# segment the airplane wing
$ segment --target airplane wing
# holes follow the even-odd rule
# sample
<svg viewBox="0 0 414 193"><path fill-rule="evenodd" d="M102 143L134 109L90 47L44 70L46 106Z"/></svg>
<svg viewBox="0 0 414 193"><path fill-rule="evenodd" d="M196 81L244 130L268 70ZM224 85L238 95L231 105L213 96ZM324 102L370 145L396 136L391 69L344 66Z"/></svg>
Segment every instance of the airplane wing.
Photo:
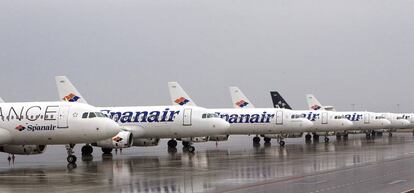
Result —
<svg viewBox="0 0 414 193"><path fill-rule="evenodd" d="M233 107L236 108L255 108L253 104L250 101L243 93L238 87L229 87L230 92L232 100Z"/></svg>
<svg viewBox="0 0 414 193"><path fill-rule="evenodd" d="M270 91L271 96L274 108L281 108L288 109L292 109L292 108L279 93L280 92L274 91Z"/></svg>
<svg viewBox="0 0 414 193"><path fill-rule="evenodd" d="M76 102L83 103L87 104L87 102L81 95L70 81L66 76L56 76L55 79L58 91L59 97L61 101Z"/></svg>
<svg viewBox="0 0 414 193"><path fill-rule="evenodd" d="M197 106L184 90L179 84L178 82L168 82L168 86L170 94L171 101L173 105L178 106Z"/></svg>

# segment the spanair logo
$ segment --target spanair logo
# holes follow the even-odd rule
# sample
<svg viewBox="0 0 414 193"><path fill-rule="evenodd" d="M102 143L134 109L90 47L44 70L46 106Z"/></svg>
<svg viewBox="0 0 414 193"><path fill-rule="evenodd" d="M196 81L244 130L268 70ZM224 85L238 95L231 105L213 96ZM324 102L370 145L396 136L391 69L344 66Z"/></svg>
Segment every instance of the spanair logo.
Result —
<svg viewBox="0 0 414 193"><path fill-rule="evenodd" d="M312 108L310 109L317 110L321 109L322 108L318 105L314 105L310 107Z"/></svg>
<svg viewBox="0 0 414 193"><path fill-rule="evenodd" d="M235 103L235 104L241 108L242 108L248 105L249 103L243 100L241 100Z"/></svg>
<svg viewBox="0 0 414 193"><path fill-rule="evenodd" d="M118 136L115 137L113 137L112 140L119 143L120 142L124 139Z"/></svg>
<svg viewBox="0 0 414 193"><path fill-rule="evenodd" d="M20 125L18 125L15 129L19 131L22 131L26 129L24 126Z"/></svg>
<svg viewBox="0 0 414 193"><path fill-rule="evenodd" d="M75 95L76 94L71 93L70 94L64 97L63 100L66 101L71 102L75 102L80 99L80 97Z"/></svg>
<svg viewBox="0 0 414 193"><path fill-rule="evenodd" d="M181 98L176 99L174 102L182 106L188 103L189 102L191 101L183 97L179 97Z"/></svg>

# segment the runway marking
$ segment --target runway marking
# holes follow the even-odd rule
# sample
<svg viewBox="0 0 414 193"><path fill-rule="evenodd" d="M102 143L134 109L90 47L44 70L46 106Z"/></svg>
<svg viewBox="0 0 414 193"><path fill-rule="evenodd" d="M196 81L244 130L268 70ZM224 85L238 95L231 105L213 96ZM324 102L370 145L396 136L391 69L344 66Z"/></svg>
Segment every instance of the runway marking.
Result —
<svg viewBox="0 0 414 193"><path fill-rule="evenodd" d="M294 184L306 184L304 185L308 184L313 185L317 184L326 183L327 181L326 180L322 180L322 181L308 182L298 182Z"/></svg>
<svg viewBox="0 0 414 193"><path fill-rule="evenodd" d="M387 184L392 185L400 183L407 182L407 180L396 180Z"/></svg>

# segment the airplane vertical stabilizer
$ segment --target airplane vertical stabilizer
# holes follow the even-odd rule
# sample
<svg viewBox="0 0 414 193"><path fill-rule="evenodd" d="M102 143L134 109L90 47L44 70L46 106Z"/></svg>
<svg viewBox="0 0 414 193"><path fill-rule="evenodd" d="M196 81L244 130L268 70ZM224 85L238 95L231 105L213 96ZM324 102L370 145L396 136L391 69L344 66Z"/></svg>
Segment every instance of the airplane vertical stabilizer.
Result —
<svg viewBox="0 0 414 193"><path fill-rule="evenodd" d="M81 95L70 81L66 76L56 76L55 79L58 91L59 97L61 101L76 102L83 103L87 104L87 102Z"/></svg>
<svg viewBox="0 0 414 193"><path fill-rule="evenodd" d="M271 96L273 103L274 108L281 108L288 109L292 109L291 107L279 93L280 92L274 91L270 91Z"/></svg>
<svg viewBox="0 0 414 193"><path fill-rule="evenodd" d="M171 100L172 104L178 106L197 106L184 90L179 84L178 82L168 82L168 84Z"/></svg>
<svg viewBox="0 0 414 193"><path fill-rule="evenodd" d="M253 104L250 101L243 93L238 87L229 87L230 92L232 100L233 107L236 108L255 108Z"/></svg>

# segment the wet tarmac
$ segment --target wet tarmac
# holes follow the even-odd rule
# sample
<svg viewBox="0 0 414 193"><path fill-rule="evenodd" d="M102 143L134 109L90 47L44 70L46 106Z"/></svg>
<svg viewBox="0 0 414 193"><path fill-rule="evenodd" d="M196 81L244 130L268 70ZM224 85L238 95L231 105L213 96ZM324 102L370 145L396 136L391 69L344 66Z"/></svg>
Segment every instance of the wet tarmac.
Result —
<svg viewBox="0 0 414 193"><path fill-rule="evenodd" d="M7 154L0 154L0 192L126 192L290 192L294 193L345 192L400 192L414 188L414 137L410 134L394 134L391 138L385 135L374 140L367 140L364 135L352 135L347 141L331 138L331 142L326 144L322 141L308 144L302 139L287 139L286 147L282 148L275 142L271 145L252 147L252 137L244 136L231 137L228 142L221 142L217 145L213 142L195 144L196 153L187 153L182 151L180 145L175 153L167 151L165 141L158 147L137 148L125 149L122 154L114 152L112 156L102 156L100 149L95 148L92 161L87 157L83 162L80 156L79 145L76 150L79 157L76 168L71 169L66 166L66 153L63 146L50 146L43 155L17 156L14 164L7 161Z"/></svg>

